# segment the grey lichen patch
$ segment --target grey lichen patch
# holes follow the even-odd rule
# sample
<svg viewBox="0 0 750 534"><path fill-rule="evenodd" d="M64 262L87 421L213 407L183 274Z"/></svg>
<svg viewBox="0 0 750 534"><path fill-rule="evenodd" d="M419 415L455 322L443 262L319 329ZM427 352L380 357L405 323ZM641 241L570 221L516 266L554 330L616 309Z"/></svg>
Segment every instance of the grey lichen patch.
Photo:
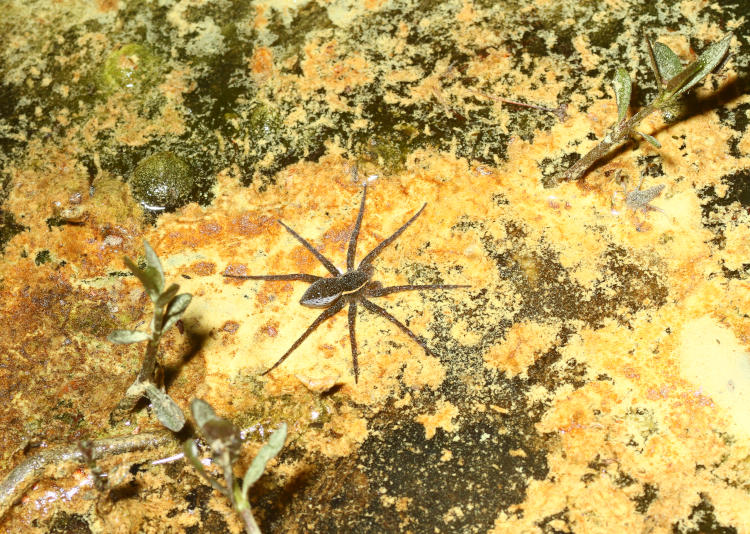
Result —
<svg viewBox="0 0 750 534"><path fill-rule="evenodd" d="M174 210L188 203L195 186L194 172L187 162L171 152L160 152L143 159L138 165L131 176L130 183L133 196L148 210L153 211Z"/></svg>

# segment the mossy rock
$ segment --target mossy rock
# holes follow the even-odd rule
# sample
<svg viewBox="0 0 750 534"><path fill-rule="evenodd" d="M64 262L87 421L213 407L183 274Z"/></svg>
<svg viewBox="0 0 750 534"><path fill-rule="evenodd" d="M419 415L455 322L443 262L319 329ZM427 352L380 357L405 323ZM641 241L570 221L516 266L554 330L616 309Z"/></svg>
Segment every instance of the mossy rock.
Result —
<svg viewBox="0 0 750 534"><path fill-rule="evenodd" d="M403 169L407 158L416 145L415 141L419 132L411 125L399 124L387 134L374 134L359 145L357 151L361 163L371 162L381 168L384 173L391 175L399 172Z"/></svg>
<svg viewBox="0 0 750 534"><path fill-rule="evenodd" d="M147 209L154 211L172 211L190 202L192 194L195 188L195 175L189 164L172 152L159 152L143 159L132 173L130 181L131 190L134 198Z"/></svg>
<svg viewBox="0 0 750 534"><path fill-rule="evenodd" d="M162 59L146 46L135 43L129 43L110 53L102 66L99 77L100 90L106 93L110 93L122 90L137 93L152 87L161 79Z"/></svg>

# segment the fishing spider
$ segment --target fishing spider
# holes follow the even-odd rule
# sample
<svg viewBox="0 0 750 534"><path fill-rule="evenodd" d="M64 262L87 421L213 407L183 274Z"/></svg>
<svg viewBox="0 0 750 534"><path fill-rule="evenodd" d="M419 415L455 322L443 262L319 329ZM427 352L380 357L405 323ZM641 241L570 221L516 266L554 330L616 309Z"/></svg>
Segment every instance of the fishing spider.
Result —
<svg viewBox="0 0 750 534"><path fill-rule="evenodd" d="M322 263L333 277L321 277L304 273L269 275L238 275L224 274L225 277L244 279L279 281L302 281L311 283L299 302L304 306L326 308L281 357L268 369L261 374L265 375L283 363L298 346L322 323L333 316L349 304L348 315L349 333L355 382L359 380L358 352L355 334L355 323L358 302L366 309L387 319L410 337L424 349L427 354L434 355L430 349L407 327L383 308L370 301L367 297L379 297L402 291L448 289L470 287L466 285L429 284L425 285L404 285L385 287L379 282L372 281L374 270L372 263L379 254L413 223L426 207L426 202L419 211L389 237L380 243L366 255L355 269L354 265L357 240L363 217L367 188L365 184L357 219L348 244L346 272L342 272L331 262L302 237L280 220L278 222Z"/></svg>

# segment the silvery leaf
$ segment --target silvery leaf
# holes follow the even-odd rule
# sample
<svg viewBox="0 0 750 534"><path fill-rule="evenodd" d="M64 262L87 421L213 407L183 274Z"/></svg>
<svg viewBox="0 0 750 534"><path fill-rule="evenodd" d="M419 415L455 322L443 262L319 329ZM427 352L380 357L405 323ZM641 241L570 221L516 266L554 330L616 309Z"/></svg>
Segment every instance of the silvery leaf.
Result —
<svg viewBox="0 0 750 534"><path fill-rule="evenodd" d="M171 284L166 290L161 293L155 303L156 307L162 307L168 304L177 293L179 289L179 284Z"/></svg>
<svg viewBox="0 0 750 534"><path fill-rule="evenodd" d="M158 419L163 425L173 432L177 432L184 426L185 420L184 414L178 405L165 393L160 389L151 383L147 383L145 393L151 402Z"/></svg>
<svg viewBox="0 0 750 534"><path fill-rule="evenodd" d="M163 269L160 261L156 253L146 240L144 240L144 246L147 266L145 271L152 273L157 286L158 291L161 295L164 287L165 281Z"/></svg>
<svg viewBox="0 0 750 534"><path fill-rule="evenodd" d="M141 282L150 299L155 302L158 298L160 291L158 287L158 277L151 271L145 270L141 270L131 259L126 256L124 259L124 263L128 268Z"/></svg>
<svg viewBox="0 0 750 534"><path fill-rule="evenodd" d="M682 64L680 58L667 46L658 42L653 45L653 50L655 61L662 79L666 81L670 80L682 71Z"/></svg>
<svg viewBox="0 0 750 534"><path fill-rule="evenodd" d="M618 113L617 123L620 123L626 117L631 96L632 85L631 80L626 70L622 68L617 68L614 78L612 82L616 98Z"/></svg>
<svg viewBox="0 0 750 534"><path fill-rule="evenodd" d="M209 404L201 399L195 398L190 402L190 409L193 417L199 429L202 429L205 424L210 420L218 418L213 409Z"/></svg>
<svg viewBox="0 0 750 534"><path fill-rule="evenodd" d="M261 448L249 467L244 476L242 486L242 493L247 499L247 493L250 487L258 480L265 470L268 461L277 455L283 446L287 435L287 427L286 423L282 423L276 431L271 436L268 442Z"/></svg>
<svg viewBox="0 0 750 534"><path fill-rule="evenodd" d="M166 332L170 328L179 320L187 307L190 303L192 298L191 294L179 294L169 304L166 311L165 320L162 330L162 332Z"/></svg>
<svg viewBox="0 0 750 534"><path fill-rule="evenodd" d="M657 148L661 148L661 144L660 143L657 139L652 136L639 131L637 131L638 135L642 136L646 141Z"/></svg>
<svg viewBox="0 0 750 534"><path fill-rule="evenodd" d="M730 33L720 41L712 44L693 62L688 65L677 75L667 82L666 93L673 93L674 97L681 95L698 83L718 66L724 58L728 51L731 39L733 35Z"/></svg>
<svg viewBox="0 0 750 534"><path fill-rule="evenodd" d="M211 448L213 453L216 458L222 458L225 452L230 463L233 463L238 457L241 450L242 440L239 430L229 421L223 418L217 417L204 422L206 423L200 428L203 435Z"/></svg>
<svg viewBox="0 0 750 534"><path fill-rule="evenodd" d="M107 339L111 342L119 344L124 344L137 343L151 339L151 336L146 332L130 330L115 330L108 335Z"/></svg>

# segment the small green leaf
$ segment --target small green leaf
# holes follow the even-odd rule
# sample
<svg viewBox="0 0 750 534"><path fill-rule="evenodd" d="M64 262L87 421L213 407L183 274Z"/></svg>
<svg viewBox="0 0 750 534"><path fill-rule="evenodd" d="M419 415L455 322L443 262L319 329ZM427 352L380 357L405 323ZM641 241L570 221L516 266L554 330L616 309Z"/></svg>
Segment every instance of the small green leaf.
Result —
<svg viewBox="0 0 750 534"><path fill-rule="evenodd" d="M657 86L661 94L663 83L663 79L655 58L653 47L649 38L647 36L645 39L649 56L650 64L653 73L656 81Z"/></svg>
<svg viewBox="0 0 750 534"><path fill-rule="evenodd" d="M107 339L111 342L119 344L124 344L137 343L151 339L151 336L146 332L130 330L115 330L108 335Z"/></svg>
<svg viewBox="0 0 750 534"><path fill-rule="evenodd" d="M183 443L183 449L185 456L196 469L205 476L207 475L198 455L199 454L197 446L194 440L189 439Z"/></svg>
<svg viewBox="0 0 750 534"><path fill-rule="evenodd" d="M195 440L190 439L183 443L183 451L185 456L197 471L201 477L205 480L215 489L221 493L229 497L229 491L224 487L215 479L207 473L198 455L198 450Z"/></svg>
<svg viewBox="0 0 750 534"><path fill-rule="evenodd" d="M639 131L635 132L644 138L644 139L652 145L657 148L661 148L661 144L660 143L657 139L652 136Z"/></svg>
<svg viewBox="0 0 750 534"><path fill-rule="evenodd" d="M170 328L179 320L187 307L190 303L192 298L191 294L179 294L169 304L167 308L162 332L166 332Z"/></svg>
<svg viewBox="0 0 750 534"><path fill-rule="evenodd" d="M682 64L680 58L667 46L658 42L653 45L654 57L661 77L664 81L668 81L677 75L682 71Z"/></svg>
<svg viewBox="0 0 750 534"><path fill-rule="evenodd" d="M632 85L631 80L626 70L622 68L617 68L612 84L614 89L618 111L618 116L617 123L620 123L626 117L631 96Z"/></svg>
<svg viewBox="0 0 750 534"><path fill-rule="evenodd" d="M186 293L178 295L170 302L168 307L166 311L166 315L169 316L175 315L183 313L190 303L192 298L192 295Z"/></svg>
<svg viewBox="0 0 750 534"><path fill-rule="evenodd" d="M677 75L667 82L664 91L670 98L675 98L678 92L696 73L701 68L697 61L689 64Z"/></svg>
<svg viewBox="0 0 750 534"><path fill-rule="evenodd" d="M128 268L141 282L146 292L152 301L156 301L160 293L157 283L152 274L139 268L131 259L126 256L124 259L124 263Z"/></svg>
<svg viewBox="0 0 750 534"><path fill-rule="evenodd" d="M200 429L210 420L218 418L213 409L209 404L201 399L194 398L190 404L191 413L196 423Z"/></svg>
<svg viewBox="0 0 750 534"><path fill-rule="evenodd" d="M184 425L185 421L185 417L179 406L165 393L155 385L149 382L146 385L145 393L151 402L154 410L160 422L171 431L176 432L180 430Z"/></svg>
<svg viewBox="0 0 750 534"><path fill-rule="evenodd" d="M144 238L144 246L147 266L145 271L150 274L151 272L160 295L162 293L165 283L165 279L163 269L160 261L156 253L146 240Z"/></svg>
<svg viewBox="0 0 750 534"><path fill-rule="evenodd" d="M698 83L717 67L727 54L731 40L733 35L730 33L720 41L712 44L693 62L688 65L677 75L667 82L666 93L672 93L672 97L676 97L684 93Z"/></svg>
<svg viewBox="0 0 750 534"><path fill-rule="evenodd" d="M247 493L250 487L258 480L265 470L268 461L277 455L283 446L287 435L287 427L286 423L282 423L276 431L272 435L267 443L261 448L249 467L244 476L242 484L242 493L247 499Z"/></svg>
<svg viewBox="0 0 750 534"><path fill-rule="evenodd" d="M179 284L171 284L166 290L162 292L155 303L156 307L162 307L168 304L177 293L179 289Z"/></svg>

